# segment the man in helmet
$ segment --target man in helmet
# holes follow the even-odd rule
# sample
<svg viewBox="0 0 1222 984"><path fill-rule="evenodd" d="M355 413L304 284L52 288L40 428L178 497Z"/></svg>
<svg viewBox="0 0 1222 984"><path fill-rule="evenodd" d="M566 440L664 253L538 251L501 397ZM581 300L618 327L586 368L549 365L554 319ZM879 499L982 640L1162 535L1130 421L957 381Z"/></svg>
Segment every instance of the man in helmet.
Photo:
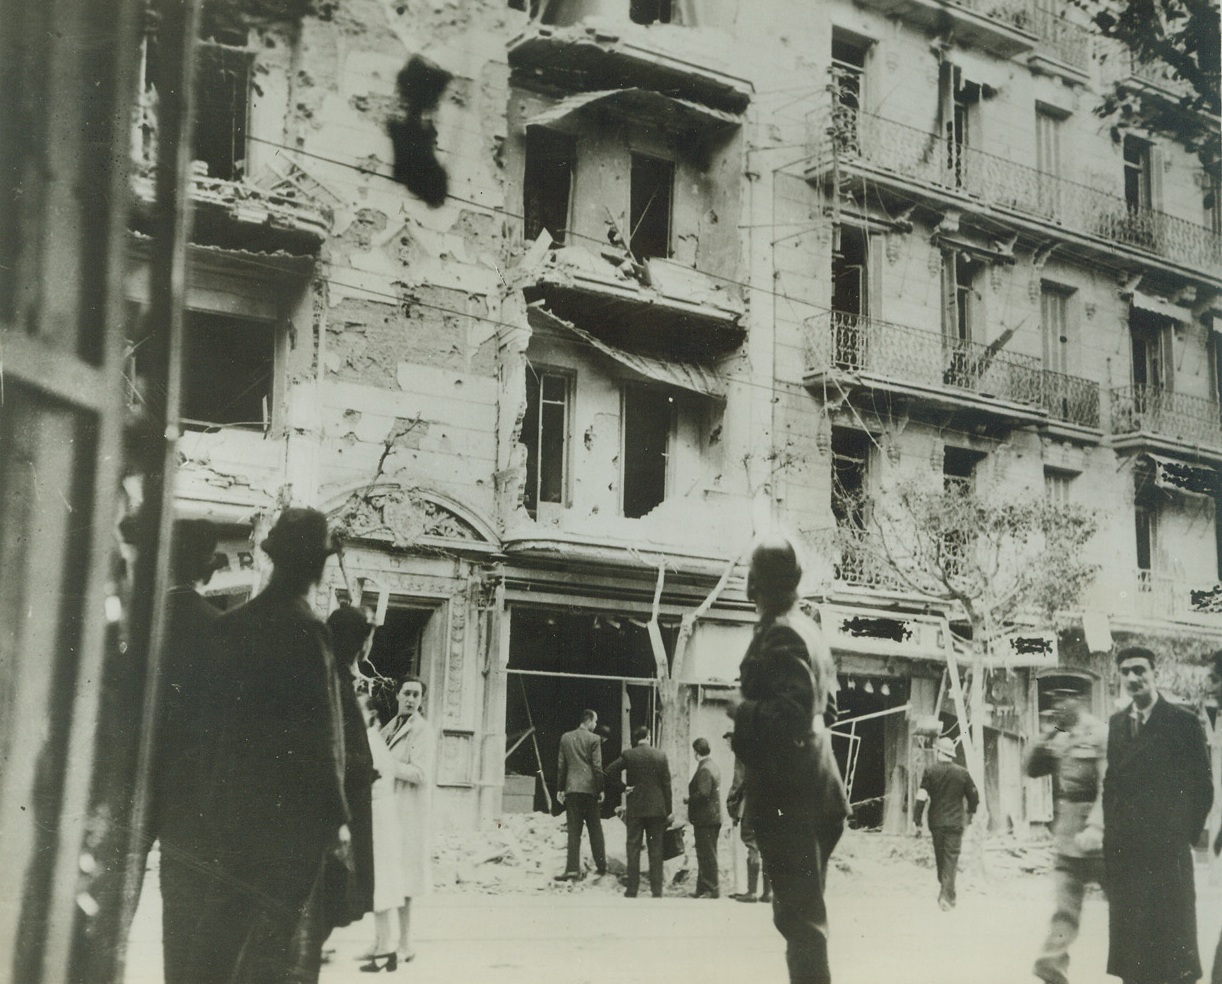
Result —
<svg viewBox="0 0 1222 984"><path fill-rule="evenodd" d="M756 606L760 620L741 666L741 697L730 701L727 711L734 721L733 749L745 766L745 801L765 867L772 877L774 924L786 940L790 984L830 984L827 912L824 897L827 863L848 815L847 797L832 751L824 715L834 713L837 686L835 665L819 627L798 609L798 586L802 572L793 545L783 536L763 540L753 551L746 592Z"/></svg>

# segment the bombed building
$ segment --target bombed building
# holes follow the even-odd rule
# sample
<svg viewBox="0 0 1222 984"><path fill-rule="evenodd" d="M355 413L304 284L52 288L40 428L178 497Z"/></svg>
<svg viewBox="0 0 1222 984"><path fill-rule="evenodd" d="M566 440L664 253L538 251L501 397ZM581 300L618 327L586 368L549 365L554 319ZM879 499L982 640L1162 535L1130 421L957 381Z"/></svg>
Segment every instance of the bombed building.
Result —
<svg viewBox="0 0 1222 984"><path fill-rule="evenodd" d="M314 600L320 614L347 599L376 615L373 661L381 673L419 672L439 744L437 808L452 825L551 805L558 738L592 707L617 751L634 725L650 724L678 762L695 736L710 737L728 770L724 708L752 629L742 564L754 534L774 523L795 533L808 551L804 594L828 633L842 676L837 746L860 824L902 830L923 759L927 721L953 734L962 690L983 695L986 805L999 830L1048 819L1048 790L1021 777L1021 757L1055 691L1077 689L1103 714L1115 696L1106 653L1124 638L1222 640L1218 604L1222 262L1217 186L1192 154L1157 136L1112 137L1092 109L1117 72L1174 100L1176 83L1107 49L1068 3L849 2L776 4L768 17L734 0L487 0L425 4L344 0L289 24L204 16L199 38L176 514L221 523L227 562L207 590L224 607L257 591L267 568L256 544L287 501L324 508L346 543ZM904 479L1091 505L1102 526L1089 548L1101 571L1073 609L1048 622L1012 626L978 681L957 654L964 616L879 567L859 501ZM132 126L134 200L124 283L133 400L139 401L149 288L151 176L141 167L158 141L157 24L142 43L139 109ZM400 73L419 54L435 68L435 105L417 106ZM437 149L405 163L397 155L395 120Z"/></svg>

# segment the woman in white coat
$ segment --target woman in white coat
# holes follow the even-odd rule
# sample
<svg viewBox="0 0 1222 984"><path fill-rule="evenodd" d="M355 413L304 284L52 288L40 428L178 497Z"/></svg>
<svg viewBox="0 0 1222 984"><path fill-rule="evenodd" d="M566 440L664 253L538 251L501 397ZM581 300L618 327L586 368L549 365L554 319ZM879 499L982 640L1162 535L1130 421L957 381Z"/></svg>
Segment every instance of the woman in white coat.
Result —
<svg viewBox="0 0 1222 984"><path fill-rule="evenodd" d="M397 695L399 714L383 728L381 733L395 762L395 798L399 814L403 896L398 909L400 933L398 947L399 961L410 961L415 955L410 942L410 924L412 899L428 892L431 885L431 808L436 746L436 738L430 725L421 712L426 687L418 677L409 675L402 680Z"/></svg>
<svg viewBox="0 0 1222 984"><path fill-rule="evenodd" d="M367 736L376 775L371 794L373 866L373 906L375 914L375 941L372 948L361 958L369 961L360 969L369 973L383 969L394 970L398 960L392 928L392 917L405 899L402 857L402 832L395 792L397 765L378 727L376 715L371 715Z"/></svg>

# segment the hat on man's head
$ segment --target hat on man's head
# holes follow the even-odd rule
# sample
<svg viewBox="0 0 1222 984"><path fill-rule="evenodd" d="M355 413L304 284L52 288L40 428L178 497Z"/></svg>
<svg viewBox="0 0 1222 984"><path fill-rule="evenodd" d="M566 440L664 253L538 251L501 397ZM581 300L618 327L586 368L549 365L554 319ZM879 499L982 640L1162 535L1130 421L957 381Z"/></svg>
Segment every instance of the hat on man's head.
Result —
<svg viewBox="0 0 1222 984"><path fill-rule="evenodd" d="M935 752L939 755L954 758L956 754L955 742L950 737L941 737L936 740L934 746Z"/></svg>
<svg viewBox="0 0 1222 984"><path fill-rule="evenodd" d="M284 560L307 560L323 558L337 551L327 524L326 516L316 509L304 507L290 507L283 511L262 543L262 548L275 563Z"/></svg>

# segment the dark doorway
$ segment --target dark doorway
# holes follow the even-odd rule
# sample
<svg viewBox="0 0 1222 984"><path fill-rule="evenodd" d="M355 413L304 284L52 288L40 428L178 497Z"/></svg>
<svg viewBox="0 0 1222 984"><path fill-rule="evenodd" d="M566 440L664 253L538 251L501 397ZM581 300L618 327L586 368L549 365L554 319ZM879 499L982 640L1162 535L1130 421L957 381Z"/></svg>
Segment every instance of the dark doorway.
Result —
<svg viewBox="0 0 1222 984"><path fill-rule="evenodd" d="M672 204L676 165L669 161L640 154L631 154L629 235L631 251L637 259L666 258L670 256Z"/></svg>
<svg viewBox="0 0 1222 984"><path fill-rule="evenodd" d="M838 699L839 716L834 728L833 747L843 776L852 782L850 797L853 810L850 825L856 828L882 827L889 772L896 763L895 748L889 749L889 744L899 745L896 728L903 724L905 717L901 711L857 721L852 720L905 705L909 698L909 681L903 678L846 675L841 678ZM851 778L849 774L850 753L855 746L856 751Z"/></svg>

